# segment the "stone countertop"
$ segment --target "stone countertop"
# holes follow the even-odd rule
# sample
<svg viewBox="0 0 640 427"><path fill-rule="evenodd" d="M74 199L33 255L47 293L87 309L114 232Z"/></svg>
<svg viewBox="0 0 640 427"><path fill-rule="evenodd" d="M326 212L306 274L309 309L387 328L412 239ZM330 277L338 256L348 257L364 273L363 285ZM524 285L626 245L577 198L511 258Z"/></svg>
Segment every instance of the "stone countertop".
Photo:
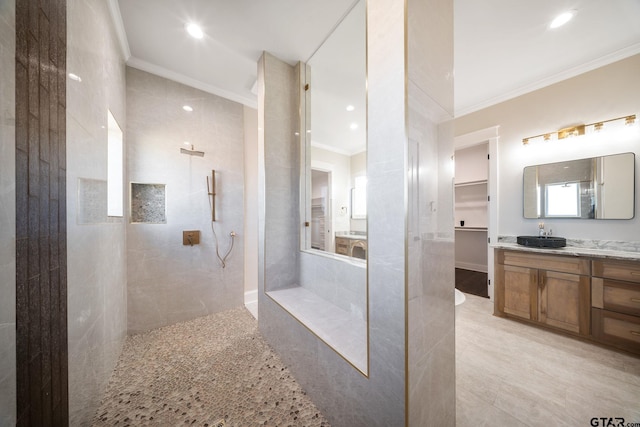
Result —
<svg viewBox="0 0 640 427"><path fill-rule="evenodd" d="M335 237L338 238L344 238L356 240L367 240L367 235L349 234L336 234Z"/></svg>
<svg viewBox="0 0 640 427"><path fill-rule="evenodd" d="M547 254L553 254L569 256L587 256L600 258L624 260L640 260L640 252L634 251L613 250L597 248L590 248L574 246L568 246L560 248L545 248L529 247L509 242L499 242L489 246L495 249L502 249L517 250L527 252L531 252Z"/></svg>

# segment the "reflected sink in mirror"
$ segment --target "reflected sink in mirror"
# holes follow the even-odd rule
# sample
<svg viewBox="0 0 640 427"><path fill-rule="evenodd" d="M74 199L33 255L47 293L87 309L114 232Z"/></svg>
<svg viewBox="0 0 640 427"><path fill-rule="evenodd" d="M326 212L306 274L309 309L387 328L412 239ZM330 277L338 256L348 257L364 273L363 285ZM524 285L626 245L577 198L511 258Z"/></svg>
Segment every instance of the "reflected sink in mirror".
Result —
<svg viewBox="0 0 640 427"><path fill-rule="evenodd" d="M566 246L566 239L561 237L533 236L517 236L517 244L529 247L544 248L558 248Z"/></svg>

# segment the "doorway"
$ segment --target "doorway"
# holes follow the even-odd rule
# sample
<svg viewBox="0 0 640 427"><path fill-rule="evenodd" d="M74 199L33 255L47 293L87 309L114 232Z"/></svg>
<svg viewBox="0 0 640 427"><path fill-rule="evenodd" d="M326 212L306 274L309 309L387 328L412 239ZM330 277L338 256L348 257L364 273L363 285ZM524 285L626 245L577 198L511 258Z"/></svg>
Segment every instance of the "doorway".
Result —
<svg viewBox="0 0 640 427"><path fill-rule="evenodd" d="M330 252L334 252L334 241L332 237L332 232L333 228L331 210L331 171L316 169L312 169L311 186L312 199L311 214L311 248Z"/></svg>

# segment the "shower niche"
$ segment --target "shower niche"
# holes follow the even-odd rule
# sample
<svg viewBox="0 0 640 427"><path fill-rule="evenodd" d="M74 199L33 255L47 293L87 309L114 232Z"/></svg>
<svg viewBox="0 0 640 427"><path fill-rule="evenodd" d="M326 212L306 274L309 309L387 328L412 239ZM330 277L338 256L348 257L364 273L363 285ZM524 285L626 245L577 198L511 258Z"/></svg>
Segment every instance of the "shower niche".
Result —
<svg viewBox="0 0 640 427"><path fill-rule="evenodd" d="M166 184L131 183L130 195L131 199L130 206L130 219L131 223L166 224Z"/></svg>

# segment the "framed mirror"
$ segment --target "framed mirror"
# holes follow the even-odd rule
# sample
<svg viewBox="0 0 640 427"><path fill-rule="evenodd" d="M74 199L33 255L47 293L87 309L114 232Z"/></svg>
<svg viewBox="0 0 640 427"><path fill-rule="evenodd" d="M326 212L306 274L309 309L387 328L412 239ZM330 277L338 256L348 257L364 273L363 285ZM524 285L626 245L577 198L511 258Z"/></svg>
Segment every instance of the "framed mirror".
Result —
<svg viewBox="0 0 640 427"><path fill-rule="evenodd" d="M301 238L301 249L308 251L320 251L326 255L345 256L366 262L366 147L367 143L366 80L366 6L365 0L359 0L332 33L305 64L305 145L302 174L306 190L302 198L305 226Z"/></svg>
<svg viewBox="0 0 640 427"><path fill-rule="evenodd" d="M635 199L635 153L617 154L562 162L524 167L523 176L523 205L524 217L533 219L544 218L605 219L630 219L634 217Z"/></svg>

